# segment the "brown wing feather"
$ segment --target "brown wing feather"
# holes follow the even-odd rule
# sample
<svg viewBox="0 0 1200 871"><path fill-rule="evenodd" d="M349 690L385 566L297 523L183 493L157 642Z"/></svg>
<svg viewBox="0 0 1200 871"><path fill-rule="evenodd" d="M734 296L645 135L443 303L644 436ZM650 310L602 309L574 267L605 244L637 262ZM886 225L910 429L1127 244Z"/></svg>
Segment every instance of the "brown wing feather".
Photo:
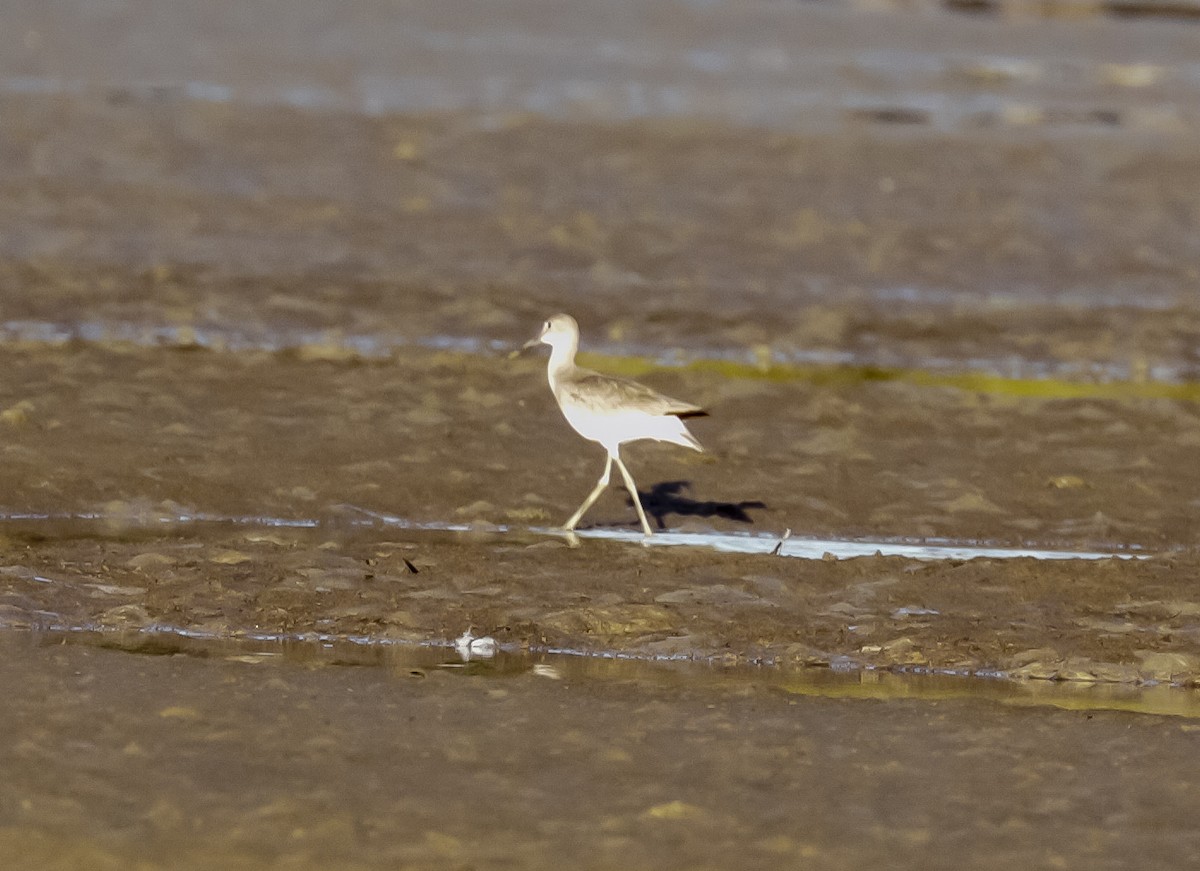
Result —
<svg viewBox="0 0 1200 871"><path fill-rule="evenodd" d="M704 416L708 413L698 406L669 397L635 381L580 369L575 376L559 386L564 399L585 406L598 407L629 406L653 415L672 415L680 417Z"/></svg>

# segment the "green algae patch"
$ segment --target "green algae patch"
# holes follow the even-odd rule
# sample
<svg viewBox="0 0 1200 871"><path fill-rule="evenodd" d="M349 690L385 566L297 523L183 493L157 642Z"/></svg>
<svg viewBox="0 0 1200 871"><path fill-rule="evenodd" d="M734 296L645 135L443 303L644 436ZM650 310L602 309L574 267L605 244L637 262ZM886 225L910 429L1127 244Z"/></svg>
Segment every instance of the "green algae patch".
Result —
<svg viewBox="0 0 1200 871"><path fill-rule="evenodd" d="M1097 681L1015 679L1001 675L990 679L940 674L919 674L903 671L837 671L815 668L805 668L779 675L778 684L788 695L854 700L946 702L950 701L981 700L1019 707L1048 707L1074 711L1092 711L1101 710L1200 719L1200 692L1190 687L1133 684Z"/></svg>
<svg viewBox="0 0 1200 871"><path fill-rule="evenodd" d="M696 359L669 366L645 356L620 356L580 353L580 364L625 377L636 378L667 368L731 378L802 383L831 387L848 386L872 382L900 382L920 387L957 389L970 392L1038 399L1109 399L1122 400L1167 399L1200 403L1200 382L1122 381L1089 381L1064 378L1014 378L983 372L933 372L925 369L866 365L760 364L731 360Z"/></svg>

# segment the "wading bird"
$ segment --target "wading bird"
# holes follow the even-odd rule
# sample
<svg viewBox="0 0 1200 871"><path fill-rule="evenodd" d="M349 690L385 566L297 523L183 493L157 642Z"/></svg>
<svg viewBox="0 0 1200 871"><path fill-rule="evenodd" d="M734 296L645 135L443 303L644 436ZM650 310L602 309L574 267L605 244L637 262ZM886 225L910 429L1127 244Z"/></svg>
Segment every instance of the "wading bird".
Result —
<svg viewBox="0 0 1200 871"><path fill-rule="evenodd" d="M685 426L683 419L708 414L702 408L661 394L637 382L580 368L575 362L579 341L579 325L570 315L558 314L545 321L538 336L524 345L525 350L544 343L552 348L547 370L550 387L561 410L571 427L582 436L603 446L607 453L605 470L594 489L563 527L572 531L609 483L614 462L631 496L642 527L647 536L652 534L633 479L618 453L623 443L645 439L669 442L700 451L704 449Z"/></svg>

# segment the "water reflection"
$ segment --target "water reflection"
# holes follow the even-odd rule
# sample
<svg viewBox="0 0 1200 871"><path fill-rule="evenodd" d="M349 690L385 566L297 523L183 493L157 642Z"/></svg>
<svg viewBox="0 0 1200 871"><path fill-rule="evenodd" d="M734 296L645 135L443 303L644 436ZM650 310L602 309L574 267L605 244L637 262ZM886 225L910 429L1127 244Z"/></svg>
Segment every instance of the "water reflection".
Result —
<svg viewBox="0 0 1200 871"><path fill-rule="evenodd" d="M807 667L786 669L750 666L727 667L681 660L661 661L550 650L520 650L511 646L492 650L489 656L464 658L454 642L437 645L369 645L340 640L198 638L185 633L87 632L0 633L0 650L6 646L78 644L154 656L180 655L260 666L283 662L313 667L378 667L399 678L421 678L434 671L467 676L502 678L527 674L571 682L627 682L735 691L749 684L795 696L849 699L935 701L977 699L1015 707L1052 707L1071 710L1118 710L1138 713L1200 718L1200 690L1161 684L1130 684L1009 679L1001 675L987 677L905 670L845 669Z"/></svg>

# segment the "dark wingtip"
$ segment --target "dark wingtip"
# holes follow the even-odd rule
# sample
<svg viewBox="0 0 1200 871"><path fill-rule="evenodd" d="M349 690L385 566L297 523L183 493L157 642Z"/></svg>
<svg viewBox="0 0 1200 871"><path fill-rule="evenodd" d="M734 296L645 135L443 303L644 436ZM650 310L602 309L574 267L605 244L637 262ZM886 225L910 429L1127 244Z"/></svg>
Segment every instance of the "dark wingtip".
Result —
<svg viewBox="0 0 1200 871"><path fill-rule="evenodd" d="M709 411L702 409L696 409L676 413L673 415L681 419L684 419L709 416Z"/></svg>

